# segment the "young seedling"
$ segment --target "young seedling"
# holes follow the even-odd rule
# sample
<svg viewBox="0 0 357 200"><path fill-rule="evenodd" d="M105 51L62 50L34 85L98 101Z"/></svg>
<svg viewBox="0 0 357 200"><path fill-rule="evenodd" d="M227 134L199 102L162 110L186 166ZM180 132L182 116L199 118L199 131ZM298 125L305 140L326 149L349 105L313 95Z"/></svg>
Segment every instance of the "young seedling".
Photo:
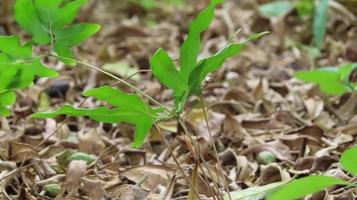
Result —
<svg viewBox="0 0 357 200"><path fill-rule="evenodd" d="M355 68L356 70L357 64L348 64L341 67L329 67L321 68L314 70L304 71L300 71L295 74L296 78L305 82L318 84L320 86L320 90L325 93L331 95L341 95L348 92L354 92L357 86L356 83L350 82L350 75Z"/></svg>
<svg viewBox="0 0 357 200"><path fill-rule="evenodd" d="M134 147L140 147L143 143L154 123L164 118L167 118L169 112L171 117L181 114L189 95L201 93L200 85L208 73L218 70L223 64L226 59L240 53L247 42L263 36L266 32L252 35L247 39L239 43L229 44L222 50L214 55L198 62L197 61L201 45L200 36L203 31L207 29L214 16L214 11L216 6L224 1L222 0L212 0L206 9L199 13L196 19L194 19L189 29L188 35L180 50L180 62L181 66L180 71L176 68L172 60L163 49L159 49L150 60L153 73L160 82L167 87L174 90L173 97L174 95L175 106L172 111L168 108L164 107L160 108L152 108L142 100L137 95L133 94L129 95L117 89L106 86L85 92L84 96L93 96L100 100L104 100L117 108L111 109L106 107L102 107L91 109L80 109L69 106L65 106L54 112L40 113L35 114L31 117L44 118L51 118L59 115L82 116L87 116L94 120L103 122L114 123L125 122L136 126L136 132L134 142ZM62 59L67 60L63 56Z"/></svg>

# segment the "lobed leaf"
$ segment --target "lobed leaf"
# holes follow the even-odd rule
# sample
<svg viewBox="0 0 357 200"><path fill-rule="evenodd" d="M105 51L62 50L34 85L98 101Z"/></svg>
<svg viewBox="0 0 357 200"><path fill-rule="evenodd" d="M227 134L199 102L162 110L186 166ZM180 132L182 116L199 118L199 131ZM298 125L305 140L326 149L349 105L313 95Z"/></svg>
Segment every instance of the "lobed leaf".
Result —
<svg viewBox="0 0 357 200"><path fill-rule="evenodd" d="M340 162L343 168L354 176L357 176L357 146L355 146L349 149L344 152L343 153L341 157Z"/></svg>
<svg viewBox="0 0 357 200"><path fill-rule="evenodd" d="M0 115L7 115L11 114L7 111L5 111L7 106L14 103L16 97L13 91L17 89L22 89L27 87L33 83L35 76L46 77L54 77L58 75L57 72L44 66L41 62L39 58L32 58L32 44L28 43L22 46L19 39L17 36L0 36L0 94L2 95L7 94L11 94L11 96L1 96L0 103L1 110ZM11 102L10 104L7 102Z"/></svg>
<svg viewBox="0 0 357 200"><path fill-rule="evenodd" d="M77 108L67 105L53 112L45 112L33 114L32 117L37 118L52 118L59 115L80 116L86 116L96 121L108 123L116 123L123 122L135 125L136 129L136 133L133 145L140 148L153 125L158 120L159 114L164 110L160 109L153 109L142 100L138 95L128 94L118 89L114 89L108 86L104 86L102 87L86 91L83 95L97 98L99 100L104 100L116 108L110 109L104 106L92 109L85 109Z"/></svg>
<svg viewBox="0 0 357 200"><path fill-rule="evenodd" d="M209 73L213 72L218 70L228 58L235 56L241 53L242 49L243 49L247 42L257 39L268 33L269 32L261 32L263 33L255 34L251 35L248 39L240 43L233 44L229 44L229 45L219 52L212 56L202 60L200 63L193 71L190 75L189 84L192 91L191 92L195 93L200 90L199 89L199 85L205 78Z"/></svg>
<svg viewBox="0 0 357 200"><path fill-rule="evenodd" d="M49 30L42 23L38 14L38 12L33 3L33 0L17 0L15 6L15 18L18 24L25 30L33 35L33 41L34 41L39 44L47 44L51 42L51 38L47 30Z"/></svg>
<svg viewBox="0 0 357 200"><path fill-rule="evenodd" d="M207 8L199 13L197 17L192 22L190 26L187 38L181 47L180 52L180 58L181 72L182 76L186 78L186 82L187 81L192 70L196 67L197 63L197 58L199 54L201 43L200 45L201 40L200 36L203 31L206 30L212 21L214 16L216 6L225 0L211 0L211 1Z"/></svg>
<svg viewBox="0 0 357 200"><path fill-rule="evenodd" d="M184 78L176 68L172 60L169 56L163 49L159 49L151 58L150 60L150 64L152 68L152 72L157 79L164 85L169 88L174 90L174 95L175 97L179 96L183 94L187 88L187 85Z"/></svg>
<svg viewBox="0 0 357 200"><path fill-rule="evenodd" d="M207 29L213 19L215 7L225 0L211 0L211 1L207 8L199 13L197 17L192 22L189 28L189 32L187 38L182 45L180 51L180 70L177 69L174 63L167 53L163 49L159 49L150 59L150 63L154 76L159 79L162 84L174 91L174 112L178 113L182 113L186 101L189 95L197 93L200 91L200 83L204 80L208 73L216 71L222 66L225 60L240 53L242 49L247 42L258 38L268 33L266 32L251 35L247 40L237 44L230 44L224 49L212 56L202 60L197 63L197 59L200 51L201 33Z"/></svg>
<svg viewBox="0 0 357 200"><path fill-rule="evenodd" d="M348 182L347 182L343 180L328 176L310 176L294 180L290 182L285 185L280 189L267 198L267 200L293 200L297 199L302 198L307 195L315 193L320 191L328 187L335 185L348 185Z"/></svg>
<svg viewBox="0 0 357 200"><path fill-rule="evenodd" d="M82 23L69 26L68 25L73 22L79 10L88 0L76 0L68 2L61 0L17 0L15 7L16 20L20 26L33 35L33 41L39 44L53 44L55 51L59 56L73 58L72 47L81 43L100 30L100 26L97 24ZM74 65L75 62L64 59L59 59L63 62L70 65Z"/></svg>

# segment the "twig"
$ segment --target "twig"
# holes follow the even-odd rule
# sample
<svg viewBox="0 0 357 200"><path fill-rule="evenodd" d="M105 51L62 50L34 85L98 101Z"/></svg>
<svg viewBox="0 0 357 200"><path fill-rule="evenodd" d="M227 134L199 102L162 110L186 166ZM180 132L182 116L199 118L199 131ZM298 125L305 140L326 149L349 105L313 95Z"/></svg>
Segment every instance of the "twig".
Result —
<svg viewBox="0 0 357 200"><path fill-rule="evenodd" d="M213 148L217 162L219 167L223 174L224 172L222 165L221 167L221 162L218 153L215 143L215 142L213 138L211 130L209 125L208 118L204 101L202 92L199 97L201 102L201 105L203 112L206 124L210 138ZM224 182L225 188L227 192L229 199L232 200L231 196L229 192L229 189L228 184L225 178L223 176L223 180ZM217 177L219 181L219 176L217 172Z"/></svg>

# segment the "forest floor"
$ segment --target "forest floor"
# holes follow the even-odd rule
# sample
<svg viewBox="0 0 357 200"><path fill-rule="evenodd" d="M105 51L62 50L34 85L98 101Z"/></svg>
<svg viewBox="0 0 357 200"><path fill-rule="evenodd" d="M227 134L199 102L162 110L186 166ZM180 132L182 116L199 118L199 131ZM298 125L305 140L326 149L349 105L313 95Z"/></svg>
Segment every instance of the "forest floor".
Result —
<svg viewBox="0 0 357 200"><path fill-rule="evenodd" d="M346 9L330 9L327 32L321 53L316 59L306 50L312 39L312 19L300 19L295 11L289 12L286 16L274 19L265 18L259 14L257 0L227 1L217 8L215 18L209 29L203 34L201 58L210 55L223 47L237 30L242 29L232 40L239 41L253 33L269 30L269 34L254 42L249 43L240 55L231 59L205 83L204 98L207 113L202 111L199 97L190 98L183 117L192 137L183 136L175 120L158 123L169 143L169 149L154 128L142 148L136 149L132 146L134 130L130 125L97 123L87 118L73 117L59 117L55 119L31 119L26 116L38 111L52 110L64 104L85 107L94 107L102 103L93 99L85 99L82 95L83 90L107 84L114 84L127 91L132 90L106 76L85 67L69 67L51 60L45 61L61 73L61 77L57 79L38 79L33 87L20 92L12 117L0 119L0 187L1 199L31 200L36 199L51 199L47 191L52 189L59 199L126 199L131 200L154 199L187 199L192 189L185 179L185 175L194 182L194 191L200 194L202 199L213 199L214 194L228 191L232 192L279 182L284 182L293 178L319 174L331 175L350 181L354 178L343 170L339 163L341 152L356 144L357 130L357 92L333 97L323 94L316 85L303 83L293 77L296 71L329 66L339 66L357 61L357 32L356 15ZM91 1L80 13L78 21L99 23L104 28L76 50L76 57L126 79L165 105L172 105L171 91L163 87L150 73L149 59L157 49L164 48L174 59L179 57L179 48L185 37L190 22L197 13L207 5L207 1L191 1L186 5L176 7L168 5L147 10L139 4L111 0ZM334 199L352 200L356 198L356 190L335 188L318 193L309 198L315 200ZM0 9L0 33L13 34L20 32L12 16L12 13ZM81 152L92 156L93 161L88 166L75 163L69 164L72 152ZM213 135L220 161L217 162L209 132ZM263 151L268 153L272 161L257 156ZM191 144L191 140L200 145L199 150ZM207 114L209 129L206 123L205 114Z"/></svg>

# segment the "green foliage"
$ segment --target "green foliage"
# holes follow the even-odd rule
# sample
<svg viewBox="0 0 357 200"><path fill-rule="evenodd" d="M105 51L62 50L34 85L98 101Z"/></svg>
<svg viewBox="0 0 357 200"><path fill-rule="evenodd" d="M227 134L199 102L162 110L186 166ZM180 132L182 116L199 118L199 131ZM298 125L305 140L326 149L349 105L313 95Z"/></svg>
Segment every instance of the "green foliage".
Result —
<svg viewBox="0 0 357 200"><path fill-rule="evenodd" d="M167 87L174 90L175 107L174 112L181 113L184 107L185 102L189 95L200 93L200 84L205 79L206 75L219 69L227 58L234 56L240 53L242 49L249 40L256 39L267 33L266 32L254 35L253 35L248 39L239 43L227 45L224 49L212 56L199 61L197 61L201 46L201 33L208 28L213 19L215 7L219 4L223 2L223 0L212 0L206 9L200 12L196 18L192 22L189 28L189 32L187 38L180 48L180 69L178 70L174 63L167 53L162 49L160 49L151 57L150 62L154 76L162 82Z"/></svg>
<svg viewBox="0 0 357 200"><path fill-rule="evenodd" d="M159 114L163 112L162 108L157 109L153 109L142 100L139 96L132 94L128 94L118 89L115 89L108 86L104 86L99 88L89 90L84 93L84 96L97 98L99 100L104 100L114 107L111 109L104 106L92 109L83 109L77 108L67 105L54 112L49 112L37 113L31 116L37 118L52 118L59 115L82 116L86 116L96 121L108 123L114 123L125 122L136 126L136 134L133 146L138 147L142 144L153 125L159 118Z"/></svg>
<svg viewBox="0 0 357 200"><path fill-rule="evenodd" d="M332 95L341 95L347 92L351 92L355 90L355 87L353 83L350 83L349 78L350 74L357 66L357 64L348 64L339 68L335 67L329 67L321 68L316 70L304 71L300 71L295 74L296 78L309 83L314 83L319 85L322 92Z"/></svg>
<svg viewBox="0 0 357 200"><path fill-rule="evenodd" d="M347 150L343 153L341 157L340 162L343 168L354 176L357 176L357 146L355 146Z"/></svg>
<svg viewBox="0 0 357 200"><path fill-rule="evenodd" d="M326 27L328 12L328 0L320 0L318 6L316 6L314 20L313 28L314 42L317 48L321 49L322 45L323 45L325 33L326 31Z"/></svg>
<svg viewBox="0 0 357 200"><path fill-rule="evenodd" d="M242 190L238 191L230 192L230 196L232 200L251 200L264 199L264 197L265 197L278 189L287 182L275 182L277 183L273 183L266 185L262 186L258 186L252 187ZM224 200L230 200L229 196L227 194L224 196Z"/></svg>
<svg viewBox="0 0 357 200"><path fill-rule="evenodd" d="M73 154L69 157L69 161L75 160L79 160L86 161L86 162L88 165L92 164L95 160L96 159L95 156L80 152L77 152Z"/></svg>
<svg viewBox="0 0 357 200"><path fill-rule="evenodd" d="M184 0L160 0L162 1L158 0L130 0L136 2L143 6L146 9L152 9L158 7L158 3L163 3L165 5L169 4L172 5L182 5L184 2Z"/></svg>
<svg viewBox="0 0 357 200"><path fill-rule="evenodd" d="M100 26L96 24L79 23L81 24L70 25L75 18L80 8L87 0L76 0L65 3L61 0L17 0L15 6L15 18L19 25L33 36L32 41L22 45L18 36L0 36L0 116L7 116L12 113L6 108L15 102L16 98L15 90L19 89L23 89L28 87L32 84L35 77L54 77L59 76L57 72L44 66L41 62L41 59L49 54L39 56L33 56L33 44L50 45L52 50L60 57L67 57L72 58L73 54L71 48L76 45L78 45L99 30ZM69 64L76 64L71 60L66 59L62 62Z"/></svg>
<svg viewBox="0 0 357 200"><path fill-rule="evenodd" d="M15 7L15 16L16 20L21 27L33 35L33 41L38 44L45 45L49 44L59 56L72 58L73 54L71 49L72 47L81 43L97 32L101 27L97 24L82 23L69 26L74 20L79 10L86 2L86 0L75 0L64 4L62 0L17 0ZM74 65L76 62L65 60L61 61L67 64Z"/></svg>
<svg viewBox="0 0 357 200"><path fill-rule="evenodd" d="M305 196L322 190L328 187L335 185L348 185L348 182L333 177L325 176L309 176L303 178L294 180L290 182L285 185L280 189L267 198L267 200L293 200L301 198Z"/></svg>
<svg viewBox="0 0 357 200"><path fill-rule="evenodd" d="M56 183L52 184L48 184L44 186L45 195L52 198L56 198L56 196L60 193L61 189L60 185L59 184L55 184Z"/></svg>
<svg viewBox="0 0 357 200"><path fill-rule="evenodd" d="M264 4L259 7L259 11L261 14L262 15L269 18L275 18L283 16L287 13L294 8L294 4L292 2L288 1L275 1L268 3Z"/></svg>
<svg viewBox="0 0 357 200"><path fill-rule="evenodd" d="M15 91L18 89L23 89L31 85L33 81L36 76L43 77L54 77L58 75L56 71L53 70L46 67L41 63L40 58L36 58L32 56L32 44L28 43L22 46L19 39L17 36L0 36L0 103L0 115L6 116L10 115L10 111L5 108L14 103L16 99Z"/></svg>
<svg viewBox="0 0 357 200"><path fill-rule="evenodd" d="M295 9L297 10L300 17L303 18L307 16L313 16L313 39L314 45L319 51L323 44L326 30L326 26L328 14L328 0L319 0L319 3L316 7L314 1L308 0L300 0L295 2L291 1L284 1L275 1L261 5L259 9L260 14L266 17L271 18L276 18L281 17L287 14L290 10Z"/></svg>
<svg viewBox="0 0 357 200"><path fill-rule="evenodd" d="M299 1L295 3L295 7L298 12L299 16L302 18L308 16L313 16L315 8L315 2L310 0L299 0Z"/></svg>

